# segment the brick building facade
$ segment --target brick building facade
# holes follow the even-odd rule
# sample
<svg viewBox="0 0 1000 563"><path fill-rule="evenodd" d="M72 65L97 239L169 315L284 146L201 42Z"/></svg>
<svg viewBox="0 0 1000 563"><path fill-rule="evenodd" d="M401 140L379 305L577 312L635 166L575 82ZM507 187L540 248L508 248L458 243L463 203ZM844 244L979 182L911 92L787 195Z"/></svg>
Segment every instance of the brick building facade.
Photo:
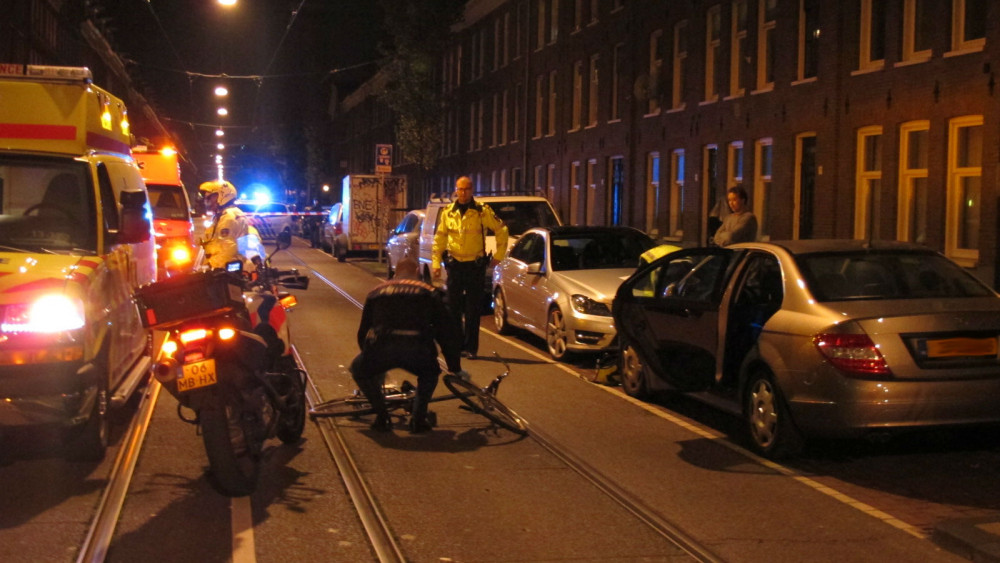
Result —
<svg viewBox="0 0 1000 563"><path fill-rule="evenodd" d="M410 199L415 207L432 192L449 192L457 175L472 175L479 191L543 190L567 223L631 224L663 240L689 245L705 244L708 217L729 186L743 184L761 224L761 238L867 238L913 240L940 250L995 287L1000 283L997 248L1000 160L995 60L1000 52L1000 3L996 0L853 0L845 3L814 0L470 0L440 66L441 88L448 98L444 148L437 167ZM344 121L365 104L356 99L337 118ZM348 171L363 172L364 163L349 158ZM376 142L392 142L384 129ZM406 172L405 155L400 155L400 172Z"/></svg>

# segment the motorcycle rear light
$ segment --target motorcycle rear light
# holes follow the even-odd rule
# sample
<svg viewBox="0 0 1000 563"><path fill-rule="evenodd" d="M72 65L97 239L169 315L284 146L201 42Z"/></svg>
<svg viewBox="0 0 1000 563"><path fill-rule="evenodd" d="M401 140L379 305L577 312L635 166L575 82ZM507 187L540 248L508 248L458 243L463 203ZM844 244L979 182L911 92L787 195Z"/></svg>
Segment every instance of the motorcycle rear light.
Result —
<svg viewBox="0 0 1000 563"><path fill-rule="evenodd" d="M168 357L172 357L178 351L178 346L176 342L172 340L166 340L163 344L161 349L164 355Z"/></svg>
<svg viewBox="0 0 1000 563"><path fill-rule="evenodd" d="M848 375L857 377L888 376L892 373L880 351L867 334L819 334L814 337L813 341L820 352L830 363Z"/></svg>
<svg viewBox="0 0 1000 563"><path fill-rule="evenodd" d="M192 329L185 331L180 334L180 339L182 343L186 344L206 339L210 332L206 329L200 328L198 329Z"/></svg>
<svg viewBox="0 0 1000 563"><path fill-rule="evenodd" d="M291 309L297 305L297 298L293 295L289 295L280 299L281 306L286 309Z"/></svg>
<svg viewBox="0 0 1000 563"><path fill-rule="evenodd" d="M226 328L222 328L218 331L218 335L221 340L229 340L236 336L236 332L234 329L229 327L224 327Z"/></svg>

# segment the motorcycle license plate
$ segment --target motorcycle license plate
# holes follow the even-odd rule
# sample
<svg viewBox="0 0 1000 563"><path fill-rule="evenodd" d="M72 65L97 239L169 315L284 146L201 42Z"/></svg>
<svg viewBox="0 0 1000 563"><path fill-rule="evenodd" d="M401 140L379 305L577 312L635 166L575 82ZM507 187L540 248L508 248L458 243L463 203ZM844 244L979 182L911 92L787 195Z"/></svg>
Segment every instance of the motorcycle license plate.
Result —
<svg viewBox="0 0 1000 563"><path fill-rule="evenodd" d="M182 375L177 381L177 391L183 392L216 384L217 380L215 360L212 359L205 360L184 365Z"/></svg>

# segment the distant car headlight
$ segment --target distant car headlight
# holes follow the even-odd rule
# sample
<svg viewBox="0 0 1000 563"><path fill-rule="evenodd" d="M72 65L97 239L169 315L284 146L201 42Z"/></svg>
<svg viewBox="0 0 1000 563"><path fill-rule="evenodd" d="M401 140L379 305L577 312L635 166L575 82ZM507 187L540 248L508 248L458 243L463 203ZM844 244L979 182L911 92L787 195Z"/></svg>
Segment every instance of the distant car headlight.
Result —
<svg viewBox="0 0 1000 563"><path fill-rule="evenodd" d="M573 307L577 312L584 314L600 316L612 316L608 307L603 303L594 300L587 296L579 294L574 294L571 299Z"/></svg>
<svg viewBox="0 0 1000 563"><path fill-rule="evenodd" d="M76 330L85 327L84 307L82 301L59 294L50 294L39 297L32 302L8 305L3 308L2 320L0 320L0 331L6 334L19 333L51 334Z"/></svg>

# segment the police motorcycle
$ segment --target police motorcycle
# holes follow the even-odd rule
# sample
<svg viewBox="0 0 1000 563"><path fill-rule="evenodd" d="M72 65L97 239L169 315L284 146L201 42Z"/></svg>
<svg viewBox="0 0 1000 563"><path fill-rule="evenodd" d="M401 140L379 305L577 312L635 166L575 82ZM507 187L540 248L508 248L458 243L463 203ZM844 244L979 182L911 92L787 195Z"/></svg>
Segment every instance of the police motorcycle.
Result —
<svg viewBox="0 0 1000 563"><path fill-rule="evenodd" d="M305 425L305 371L292 353L286 313L297 304L294 296L277 288L307 289L309 278L292 269L283 271L270 266L270 257L291 245L291 232L279 233L274 253L268 256L256 236L249 243L240 240L241 254L252 257L249 269L240 261L230 262L225 270L198 271L140 287L136 296L144 324L166 336L154 362L153 375L178 402L178 417L198 427L207 455L212 476L221 492L235 497L249 494L255 489L265 441L275 437L287 444L299 442Z"/></svg>

